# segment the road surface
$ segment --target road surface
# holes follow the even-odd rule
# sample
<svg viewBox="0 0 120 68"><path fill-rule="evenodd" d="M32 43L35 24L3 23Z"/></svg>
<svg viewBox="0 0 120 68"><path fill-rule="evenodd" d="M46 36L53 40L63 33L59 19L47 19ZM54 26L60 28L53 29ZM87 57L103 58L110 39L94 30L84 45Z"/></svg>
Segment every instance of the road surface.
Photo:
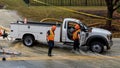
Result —
<svg viewBox="0 0 120 68"><path fill-rule="evenodd" d="M106 52L102 54L93 53L89 51L85 52L82 53L78 55L79 54L75 54L71 52L71 48L70 47L66 48L66 46L64 49L64 45L61 49L61 47L58 47L54 48L53 52L54 56L52 57L48 57L47 55L47 51L48 47L47 46L42 44L43 45L39 44L39 46L35 46L31 48L27 47L26 47L21 43L23 42L19 42L9 43L11 45L5 46L4 47L12 51L13 49L13 51L17 51L21 52L21 55L17 56L18 55L13 56L15 55L7 55L7 54L3 56L6 56L6 61L2 61L2 57L1 55L0 68L9 68L7 67L12 68L120 68L120 54L119 49L120 51L120 44L119 46L120 42L119 43L120 39L116 39L118 38L114 39L113 38L114 44L111 50ZM5 43L5 42L4 40L4 44L8 44L7 43L7 42ZM1 42L3 42L2 40Z"/></svg>

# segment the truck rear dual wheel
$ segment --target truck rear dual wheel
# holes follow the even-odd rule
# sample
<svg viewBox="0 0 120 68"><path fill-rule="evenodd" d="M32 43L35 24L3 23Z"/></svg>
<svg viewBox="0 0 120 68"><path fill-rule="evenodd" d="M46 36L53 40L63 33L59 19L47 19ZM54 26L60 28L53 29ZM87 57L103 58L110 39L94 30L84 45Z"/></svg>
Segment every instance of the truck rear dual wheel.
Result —
<svg viewBox="0 0 120 68"><path fill-rule="evenodd" d="M23 44L28 47L29 47L33 46L34 42L34 40L33 36L29 35L27 35L23 37Z"/></svg>
<svg viewBox="0 0 120 68"><path fill-rule="evenodd" d="M92 52L101 53L104 51L104 45L100 42L99 42L95 41L97 42L92 42L90 46L90 49Z"/></svg>

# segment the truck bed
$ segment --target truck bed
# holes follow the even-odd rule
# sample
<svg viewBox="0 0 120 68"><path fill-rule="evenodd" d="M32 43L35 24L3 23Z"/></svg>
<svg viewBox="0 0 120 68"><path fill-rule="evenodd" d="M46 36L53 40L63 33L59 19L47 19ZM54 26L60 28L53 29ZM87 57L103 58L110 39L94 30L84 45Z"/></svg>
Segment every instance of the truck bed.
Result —
<svg viewBox="0 0 120 68"><path fill-rule="evenodd" d="M53 26L51 25L61 26L61 24L59 23L55 24L57 23L51 22L27 22L27 24L24 24L24 21L17 21L16 23L10 23L13 24L26 25L33 25L46 26Z"/></svg>
<svg viewBox="0 0 120 68"><path fill-rule="evenodd" d="M10 33L11 37L16 38L22 39L25 33L26 34L31 34L35 36L35 40L41 41L42 42L46 42L46 34L48 30L50 30L52 25L56 25L57 27L55 33L55 41L58 42L60 41L60 33L61 27L60 29L61 24L51 23L49 23L45 22L47 23L43 22L27 22L27 24L23 24L25 23L22 21L18 21L15 23L11 23L11 35Z"/></svg>

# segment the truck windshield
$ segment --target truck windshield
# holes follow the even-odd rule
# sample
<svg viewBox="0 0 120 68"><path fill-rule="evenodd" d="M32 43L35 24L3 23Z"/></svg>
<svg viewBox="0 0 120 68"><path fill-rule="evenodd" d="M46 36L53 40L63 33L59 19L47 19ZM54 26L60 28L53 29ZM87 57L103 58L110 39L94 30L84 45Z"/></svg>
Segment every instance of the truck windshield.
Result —
<svg viewBox="0 0 120 68"><path fill-rule="evenodd" d="M86 25L82 23L79 25L81 25L83 29L88 30L89 27Z"/></svg>

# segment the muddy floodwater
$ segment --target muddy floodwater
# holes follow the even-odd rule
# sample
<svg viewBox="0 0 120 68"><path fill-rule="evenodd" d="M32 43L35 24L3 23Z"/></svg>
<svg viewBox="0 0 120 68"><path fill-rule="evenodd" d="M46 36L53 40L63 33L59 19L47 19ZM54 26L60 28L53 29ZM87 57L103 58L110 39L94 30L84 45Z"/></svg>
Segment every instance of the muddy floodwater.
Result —
<svg viewBox="0 0 120 68"><path fill-rule="evenodd" d="M100 54L94 53L90 51L85 51L84 53L84 51L79 54L75 54L71 52L71 48L73 47L64 45L60 47L56 46L53 50L54 57L53 55L53 57L49 57L47 56L48 46L44 44L38 43L34 44L36 45L32 47L28 47L24 46L22 42L20 41L10 41L2 40L0 41L1 43L1 47L5 48L6 50L18 52L22 53L19 55L15 55L13 58L13 60L14 60L15 56L16 58L15 60L18 60L19 63L18 64L16 63L16 65L20 66L20 65L26 68L30 66L32 66L30 68L34 67L39 68L39 67L48 68L57 68L55 67L59 68L63 67L61 68L120 68L120 50L119 52L120 48L120 41L119 43L120 39L119 38L115 38L113 39L114 45L113 44L112 49L103 53L104 54ZM11 66L15 66L12 63L14 63L17 61L12 61L11 60L9 61L5 62L6 63L10 63L10 62L11 61L11 62ZM7 55L7 54L6 55L8 58L13 55L8 54L10 55ZM34 66L29 65L31 64L30 63L34 65ZM3 62L0 62L1 63L3 64ZM0 55L2 55L1 53ZM21 59L22 57L22 61ZM23 64L24 63L26 64Z"/></svg>

